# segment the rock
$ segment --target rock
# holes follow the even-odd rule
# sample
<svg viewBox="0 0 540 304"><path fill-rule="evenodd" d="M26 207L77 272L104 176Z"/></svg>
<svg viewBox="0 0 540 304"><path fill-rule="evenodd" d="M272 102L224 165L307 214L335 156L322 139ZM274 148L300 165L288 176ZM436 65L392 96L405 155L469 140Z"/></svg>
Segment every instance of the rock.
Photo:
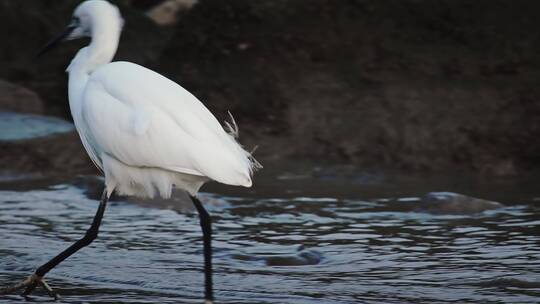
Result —
<svg viewBox="0 0 540 304"><path fill-rule="evenodd" d="M422 197L421 202L421 206L418 211L427 212L437 214L470 214L479 213L488 210L497 209L505 206L500 203L472 197L461 194L449 192L431 192Z"/></svg>
<svg viewBox="0 0 540 304"><path fill-rule="evenodd" d="M41 114L44 110L44 107L41 98L34 92L22 86L8 82L4 80L0 80L0 111L20 112Z"/></svg>
<svg viewBox="0 0 540 304"><path fill-rule="evenodd" d="M317 251L309 249L305 249L304 246L300 246L296 254L265 255L253 256L242 254L236 254L232 256L238 260L249 261L262 261L268 266L294 266L315 265L320 263L323 259L323 254Z"/></svg>
<svg viewBox="0 0 540 304"><path fill-rule="evenodd" d="M0 141L0 174L4 174L8 176L22 176L26 175L48 177L71 176L69 175L97 173L97 170L90 160L85 151L76 132L72 132L56 134L51 136L35 138L30 140L10 141Z"/></svg>
<svg viewBox="0 0 540 304"><path fill-rule="evenodd" d="M3 182L20 179L26 177L60 176L68 173L88 171L92 166L81 144L73 124L58 118L33 114L26 114L11 112L0 112L0 159L0 174Z"/></svg>
<svg viewBox="0 0 540 304"><path fill-rule="evenodd" d="M264 258L268 266L296 266L311 265L315 265L320 263L322 259L322 255L320 252L313 250L302 250L297 253L292 255L268 256Z"/></svg>
<svg viewBox="0 0 540 304"><path fill-rule="evenodd" d="M191 9L196 3L197 5L198 0L167 0L161 4L154 7L149 10L146 15L151 19L157 24L163 26L172 25L176 23L178 17L178 13L182 11Z"/></svg>

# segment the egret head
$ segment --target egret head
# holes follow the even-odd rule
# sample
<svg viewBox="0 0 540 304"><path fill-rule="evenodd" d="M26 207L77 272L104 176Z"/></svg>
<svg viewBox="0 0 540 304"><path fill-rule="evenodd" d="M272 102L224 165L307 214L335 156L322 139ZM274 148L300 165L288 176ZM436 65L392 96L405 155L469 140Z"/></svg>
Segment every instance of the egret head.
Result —
<svg viewBox="0 0 540 304"><path fill-rule="evenodd" d="M71 21L64 31L44 46L38 54L40 56L61 42L67 40L71 40L86 37L94 37L95 34L107 32L116 31L120 32L124 22L119 10L116 6L105 0L88 0L81 3L75 10Z"/></svg>

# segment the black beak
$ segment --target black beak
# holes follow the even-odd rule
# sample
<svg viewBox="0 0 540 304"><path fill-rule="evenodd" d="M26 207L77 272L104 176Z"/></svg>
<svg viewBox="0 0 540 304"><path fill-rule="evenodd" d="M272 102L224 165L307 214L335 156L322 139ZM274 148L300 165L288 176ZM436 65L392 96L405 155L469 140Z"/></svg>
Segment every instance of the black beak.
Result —
<svg viewBox="0 0 540 304"><path fill-rule="evenodd" d="M51 40L37 53L36 58L41 56L64 40L77 26L73 25L69 25L64 31Z"/></svg>

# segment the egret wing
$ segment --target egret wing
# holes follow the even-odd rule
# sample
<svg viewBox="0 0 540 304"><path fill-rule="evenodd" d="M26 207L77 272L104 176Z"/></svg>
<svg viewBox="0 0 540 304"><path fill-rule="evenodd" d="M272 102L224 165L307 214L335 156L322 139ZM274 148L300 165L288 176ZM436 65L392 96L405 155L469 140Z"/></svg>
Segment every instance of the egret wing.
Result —
<svg viewBox="0 0 540 304"><path fill-rule="evenodd" d="M196 98L180 86L155 72L134 64L123 62L115 62L102 67L93 73L85 89L82 115L85 126L88 130L87 140L95 149L97 154L106 153L127 165L139 167L155 167L188 174L205 176L223 183L247 186L251 185L251 172L255 164L248 153L228 134L205 106Z"/></svg>

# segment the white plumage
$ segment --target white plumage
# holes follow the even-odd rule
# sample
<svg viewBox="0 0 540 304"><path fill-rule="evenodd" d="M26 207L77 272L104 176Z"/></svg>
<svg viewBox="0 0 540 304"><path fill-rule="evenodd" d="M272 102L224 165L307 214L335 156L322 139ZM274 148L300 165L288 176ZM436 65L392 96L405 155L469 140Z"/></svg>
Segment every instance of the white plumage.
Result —
<svg viewBox="0 0 540 304"><path fill-rule="evenodd" d="M261 166L235 140L237 129L235 122L227 123L228 134L210 111L195 97L176 83L147 68L128 62L111 62L117 48L123 21L117 8L104 0L91 0L81 4L74 13L77 28L72 32L69 39L91 34L92 40L89 46L80 50L68 68L69 76L69 102L74 122L84 146L93 162L104 172L108 191L116 190L119 194L153 197L157 195L166 198L170 197L173 185L185 190L194 195L205 182L212 180L225 184L251 187L252 172Z"/></svg>

